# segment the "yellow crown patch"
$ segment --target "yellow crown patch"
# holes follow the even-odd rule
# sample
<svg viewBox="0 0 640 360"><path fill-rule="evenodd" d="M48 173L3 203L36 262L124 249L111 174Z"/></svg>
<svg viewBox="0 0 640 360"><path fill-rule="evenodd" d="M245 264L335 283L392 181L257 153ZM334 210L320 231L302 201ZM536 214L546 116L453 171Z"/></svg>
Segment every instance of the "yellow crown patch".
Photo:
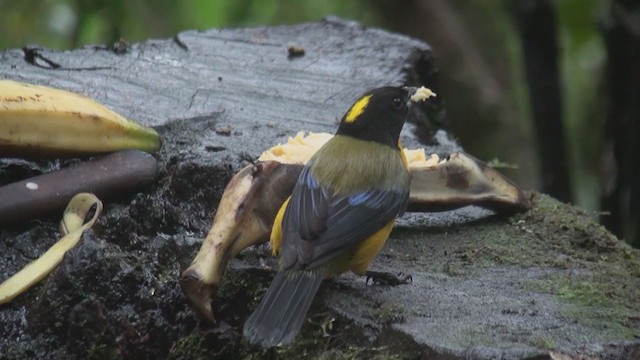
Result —
<svg viewBox="0 0 640 360"><path fill-rule="evenodd" d="M347 113L344 120L347 123L351 123L355 121L364 111L368 104L371 97L371 95L366 95L368 96L364 96L357 101L355 103L350 109Z"/></svg>

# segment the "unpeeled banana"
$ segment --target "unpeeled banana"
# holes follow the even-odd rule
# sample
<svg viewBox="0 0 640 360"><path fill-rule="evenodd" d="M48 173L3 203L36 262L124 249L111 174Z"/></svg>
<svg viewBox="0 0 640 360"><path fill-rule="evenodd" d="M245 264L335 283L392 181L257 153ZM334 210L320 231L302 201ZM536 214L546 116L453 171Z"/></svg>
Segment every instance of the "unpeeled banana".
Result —
<svg viewBox="0 0 640 360"><path fill-rule="evenodd" d="M156 130L134 123L91 99L76 93L47 87L0 79L0 155L34 155L75 154L109 152L126 149L137 149L149 152L159 149L160 137Z"/></svg>

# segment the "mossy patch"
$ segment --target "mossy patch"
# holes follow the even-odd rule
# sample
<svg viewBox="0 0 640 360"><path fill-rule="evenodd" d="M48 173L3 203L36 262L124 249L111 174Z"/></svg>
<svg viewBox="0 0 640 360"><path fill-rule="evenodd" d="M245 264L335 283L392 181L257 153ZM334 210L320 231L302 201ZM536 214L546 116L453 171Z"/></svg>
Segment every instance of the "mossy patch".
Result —
<svg viewBox="0 0 640 360"><path fill-rule="evenodd" d="M640 333L640 250L632 248L612 235L597 223L597 215L557 201L545 195L535 193L531 196L533 207L529 212L508 217L489 216L482 219L449 226L401 227L393 231L391 241L383 253L383 263L392 264L398 259L412 263L427 274L423 280L433 284L464 283L487 287L498 285L495 291L502 297L511 292L516 297L539 299L537 304L515 303L513 320L520 321L522 314L530 317L530 324L537 323L539 318L554 319L542 326L515 325L528 329L518 336L514 335L513 330L492 332L491 326L475 325L456 341L455 346L497 346L502 340L519 342L543 350L565 348L568 344L603 343L639 339ZM523 273L521 277L510 278L508 285L498 282L491 285L484 282L475 283L474 279L490 279L494 276L502 277L514 271ZM410 310L408 316L420 316L423 312ZM467 294L466 288L455 288L458 293ZM469 293L478 294L475 290L469 289ZM460 332L452 329L453 335Z"/></svg>
<svg viewBox="0 0 640 360"><path fill-rule="evenodd" d="M539 337L535 337L531 339L530 344L533 346L547 350L551 350L557 347L555 340L550 337L545 336L541 336Z"/></svg>
<svg viewBox="0 0 640 360"><path fill-rule="evenodd" d="M640 337L640 323L636 320L640 310L640 304L637 300L640 287L640 279L625 274L605 273L594 273L555 275L543 279L530 281L524 286L529 290L554 294L569 306L563 311L563 315L601 332L601 336L613 339L625 339L629 340Z"/></svg>
<svg viewBox="0 0 640 360"><path fill-rule="evenodd" d="M632 276L640 276L640 250L634 249L617 239L595 221L596 215L575 207L560 203L547 196L536 193L532 198L534 207L526 213L506 218L496 216L447 228L420 229L421 236L417 236L415 230L403 227L393 232L392 237L412 239L412 242L404 246L391 246L392 252L410 261L412 256L418 264L427 266L431 269L453 275L470 271L474 268L484 268L498 265L545 266L561 269L576 268L597 268L599 264L606 263L602 268L623 267L620 272ZM459 239L458 233L464 233L464 240ZM413 251L407 251L403 256L403 247ZM421 254L433 254L427 258Z"/></svg>
<svg viewBox="0 0 640 360"><path fill-rule="evenodd" d="M560 203L545 195L535 194L533 198L533 208L526 213L507 218L504 222L488 219L484 222L466 226L474 226L477 237L467 240L468 246L476 246L480 253L493 262L526 265L549 265L562 268L585 261L598 261L602 254L618 256L631 249L608 232L596 222L596 215L575 207Z"/></svg>

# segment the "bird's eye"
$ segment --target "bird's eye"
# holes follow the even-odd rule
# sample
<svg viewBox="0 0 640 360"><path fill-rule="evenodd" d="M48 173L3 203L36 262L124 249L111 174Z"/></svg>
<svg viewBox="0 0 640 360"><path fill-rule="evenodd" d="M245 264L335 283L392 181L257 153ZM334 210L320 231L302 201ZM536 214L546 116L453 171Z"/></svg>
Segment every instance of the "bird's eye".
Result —
<svg viewBox="0 0 640 360"><path fill-rule="evenodd" d="M401 108L403 104L402 99L398 98L394 98L393 101L393 105L396 109L400 109Z"/></svg>

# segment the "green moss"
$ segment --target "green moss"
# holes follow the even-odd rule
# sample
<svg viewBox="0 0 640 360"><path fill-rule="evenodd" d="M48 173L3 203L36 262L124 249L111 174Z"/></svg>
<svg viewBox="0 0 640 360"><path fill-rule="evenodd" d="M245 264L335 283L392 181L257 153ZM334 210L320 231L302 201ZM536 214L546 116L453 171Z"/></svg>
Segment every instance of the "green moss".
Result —
<svg viewBox="0 0 640 360"><path fill-rule="evenodd" d="M440 256L429 258L433 270L452 275L468 274L476 268L490 268L499 265L513 265L525 267L551 267L559 269L579 268L598 273L607 272L602 281L618 283L628 277L640 277L640 251L631 248L617 239L594 221L595 215L578 208L559 203L551 198L539 194L534 197L534 207L526 213L513 216L507 219L490 217L484 220L457 226L439 233L440 238L443 234L451 236L451 243L438 244L434 247L450 247L449 256ZM464 231L466 241L455 244L455 235L457 231ZM584 292L588 292L589 288L583 288ZM466 229L473 227L473 232Z"/></svg>
<svg viewBox="0 0 640 360"><path fill-rule="evenodd" d="M478 329L468 328L462 331L464 335L463 338L464 339L463 344L468 347L471 346L484 345L488 346L492 345L496 343L496 339L491 337L485 332Z"/></svg>
<svg viewBox="0 0 640 360"><path fill-rule="evenodd" d="M382 306L378 307L376 311L375 318L379 323L384 324L388 324L396 322L401 322L404 317L403 315L404 311L402 307L396 304L392 303L383 303Z"/></svg>
<svg viewBox="0 0 640 360"><path fill-rule="evenodd" d="M457 256L468 265L481 266L492 266L496 264L508 264L528 266L548 265L559 268L567 268L585 261L597 262L602 254L607 254L618 260L623 251L629 251L627 247L594 221L596 216L581 209L560 203L544 195L537 194L534 198L534 207L526 213L513 216L504 222L491 218L478 222L463 225L458 228L473 227L474 231L465 233L470 237L456 251Z"/></svg>
<svg viewBox="0 0 640 360"><path fill-rule="evenodd" d="M171 348L167 357L168 360L187 359L207 359L211 358L211 355L205 347L201 346L202 341L202 337L197 331L192 334L181 338L176 341Z"/></svg>
<svg viewBox="0 0 640 360"><path fill-rule="evenodd" d="M348 346L343 348L326 348L323 350L318 352L317 350L312 352L306 351L300 353L298 347L286 349L278 352L279 358L283 359L298 359L303 358L321 360L354 360L367 359L384 360L382 359L397 360L406 359L409 357L398 355L398 351L392 351L386 347L351 346Z"/></svg>
<svg viewBox="0 0 640 360"><path fill-rule="evenodd" d="M557 347L557 346L554 340L548 337L544 336L540 337L536 337L531 339L530 344L535 347L540 348L542 348L548 350L552 350Z"/></svg>
<svg viewBox="0 0 640 360"><path fill-rule="evenodd" d="M602 335L614 339L632 339L640 334L631 322L632 316L640 311L640 304L637 300L640 287L640 279L621 273L604 273L577 275L563 275L528 282L524 287L530 290L555 294L560 299L570 305L562 314L602 333Z"/></svg>
<svg viewBox="0 0 640 360"><path fill-rule="evenodd" d="M455 277L473 277L478 270L507 266L537 269L549 269L550 277L522 282L523 291L530 291L553 294L567 306L561 306L561 315L574 320L576 325L592 329L593 335L604 341L639 338L640 334L640 300L640 252L617 239L596 222L597 215L575 207L560 203L545 195L535 194L533 201L534 207L528 212L510 217L489 217L482 220L444 228L431 228L424 239L412 239L411 248L421 247L424 252L442 251L442 255L429 256L424 267ZM532 337L529 341L532 346L545 349L556 348L555 339L565 336L561 333ZM483 339L483 333L470 330L464 335L472 344L490 344L493 339ZM393 248L393 254L403 253L399 245ZM462 232L461 240L455 235ZM405 235L411 238L410 232Z"/></svg>

